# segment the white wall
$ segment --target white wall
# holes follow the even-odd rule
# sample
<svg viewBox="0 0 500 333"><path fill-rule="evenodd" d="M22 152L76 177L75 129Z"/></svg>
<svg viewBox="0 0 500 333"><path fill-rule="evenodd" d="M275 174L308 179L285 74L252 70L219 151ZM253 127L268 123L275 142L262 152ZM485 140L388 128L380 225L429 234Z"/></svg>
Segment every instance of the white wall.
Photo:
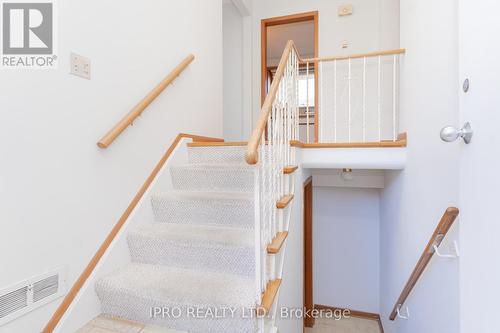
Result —
<svg viewBox="0 0 500 333"><path fill-rule="evenodd" d="M243 140L243 48L243 18L232 2L223 4L223 96L224 130L224 138L229 141L239 141Z"/></svg>
<svg viewBox="0 0 500 333"><path fill-rule="evenodd" d="M0 77L2 120L0 132L0 152L2 159L0 166L0 192L2 231L0 235L1 270L0 288L60 265L69 265L69 284L73 283L178 132L182 131L221 137L222 130L222 5L220 0L201 1L187 0L174 2L149 0L141 1L74 1L58 1L59 33L59 69L52 71L3 71ZM99 150L96 145L97 140L189 53L195 53L196 59L189 67L108 150ZM0 332L33 332L41 330L56 307L55 302L0 328ZM92 61L92 80L88 81L69 75L69 55L71 51L90 57Z"/></svg>
<svg viewBox="0 0 500 333"><path fill-rule="evenodd" d="M458 262L434 258L406 303L410 307L411 317L408 321L398 319L394 322L388 321L388 316L445 209L458 203L458 145L446 144L439 139L439 130L445 125L458 123L457 30L457 4L454 0L436 1L425 0L421 1L401 0L401 47L407 48L401 75L401 128L408 132L408 155L406 169L400 172L388 172L381 198L381 315L386 332L409 333L459 333L458 272ZM447 244L457 237L457 224L447 238L444 245L446 251Z"/></svg>
<svg viewBox="0 0 500 333"><path fill-rule="evenodd" d="M319 55L323 56L373 51L391 45L391 41L397 40L398 29L394 29L398 24L398 17L390 14L395 12L394 7L398 3L394 0L352 0L346 2L353 4L354 10L354 15L345 17L338 17L337 12L338 6L347 3L341 0L311 0L307 1L299 0L275 0L271 1L261 0L253 0L253 112L253 122L255 122L260 108L261 81L260 74L260 21L266 18L319 10ZM345 40L349 40L349 48L342 50L341 43ZM382 18L384 22L380 23Z"/></svg>
<svg viewBox="0 0 500 333"><path fill-rule="evenodd" d="M374 313L379 313L379 189L340 188L336 187L314 187L313 210L313 249L314 303L318 304Z"/></svg>

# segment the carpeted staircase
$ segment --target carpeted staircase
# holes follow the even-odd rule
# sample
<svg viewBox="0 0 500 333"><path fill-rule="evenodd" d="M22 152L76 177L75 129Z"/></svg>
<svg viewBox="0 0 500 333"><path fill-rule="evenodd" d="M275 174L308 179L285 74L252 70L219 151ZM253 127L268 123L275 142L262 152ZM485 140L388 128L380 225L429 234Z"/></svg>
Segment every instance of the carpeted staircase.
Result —
<svg viewBox="0 0 500 333"><path fill-rule="evenodd" d="M189 147L188 165L174 165L169 169L173 191L153 194L151 202L154 221L145 221L127 235L132 263L100 279L95 286L102 305L102 312L107 315L194 333L256 332L256 318L250 318L257 303L255 278L254 187L257 169L244 163L244 147ZM233 309L221 318L209 315L224 309ZM164 309L163 314L151 316L159 308ZM165 315L165 311L170 311L169 315Z"/></svg>

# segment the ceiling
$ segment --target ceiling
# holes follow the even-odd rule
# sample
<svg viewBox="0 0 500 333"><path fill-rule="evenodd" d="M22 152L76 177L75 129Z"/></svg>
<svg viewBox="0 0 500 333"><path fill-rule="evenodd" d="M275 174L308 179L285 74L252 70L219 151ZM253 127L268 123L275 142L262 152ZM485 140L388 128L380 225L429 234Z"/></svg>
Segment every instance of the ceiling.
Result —
<svg viewBox="0 0 500 333"><path fill-rule="evenodd" d="M269 26L267 29L267 60L268 66L277 66L281 57L283 51L288 40L293 40L302 58L314 56L314 21L305 21L303 22L299 22L280 25Z"/></svg>

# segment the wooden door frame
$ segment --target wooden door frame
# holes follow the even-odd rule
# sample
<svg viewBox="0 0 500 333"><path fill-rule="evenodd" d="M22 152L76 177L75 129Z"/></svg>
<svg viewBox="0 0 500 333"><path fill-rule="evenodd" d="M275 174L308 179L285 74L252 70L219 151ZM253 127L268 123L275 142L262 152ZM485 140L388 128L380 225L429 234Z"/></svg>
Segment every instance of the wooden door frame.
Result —
<svg viewBox="0 0 500 333"><path fill-rule="evenodd" d="M304 279L304 305L305 313L312 313L308 310L314 310L313 289L313 190L312 175L303 183L304 205ZM304 316L304 327L313 327L315 323L315 317Z"/></svg>
<svg viewBox="0 0 500 333"><path fill-rule="evenodd" d="M263 105L265 99L266 93L267 63L267 28L271 26L287 24L299 22L313 21L314 25L314 56L315 58L319 56L319 37L318 33L319 11L307 12L270 18L261 20L261 105ZM318 72L318 66L314 66L315 84L315 123L314 138L315 142L318 142L318 125L319 121L318 112Z"/></svg>

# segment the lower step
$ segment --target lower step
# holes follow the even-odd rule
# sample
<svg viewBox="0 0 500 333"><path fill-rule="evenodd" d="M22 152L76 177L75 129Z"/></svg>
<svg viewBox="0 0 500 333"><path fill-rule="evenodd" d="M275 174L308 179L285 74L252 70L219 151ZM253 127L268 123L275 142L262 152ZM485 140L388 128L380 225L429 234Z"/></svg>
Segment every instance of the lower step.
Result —
<svg viewBox="0 0 500 333"><path fill-rule="evenodd" d="M232 275L152 265L138 264L131 264L99 280L96 285L96 291L102 306L102 312L107 315L153 325L161 326L192 333L205 333L209 332L226 333L254 333L256 329L256 320L250 316L254 311L257 302L254 291L254 282L252 278L245 278ZM222 314L223 309L234 309L234 313L226 312L224 316L216 318L208 313L215 313Z"/></svg>
<svg viewBox="0 0 500 333"><path fill-rule="evenodd" d="M100 315L92 320L75 333L187 333L189 332L175 330L158 326L148 325L141 323L105 315Z"/></svg>
<svg viewBox="0 0 500 333"><path fill-rule="evenodd" d="M253 277L255 273L254 231L247 229L227 228L210 226L157 223L151 225L147 225L132 231L128 235L128 242L132 259L134 262L205 270Z"/></svg>

